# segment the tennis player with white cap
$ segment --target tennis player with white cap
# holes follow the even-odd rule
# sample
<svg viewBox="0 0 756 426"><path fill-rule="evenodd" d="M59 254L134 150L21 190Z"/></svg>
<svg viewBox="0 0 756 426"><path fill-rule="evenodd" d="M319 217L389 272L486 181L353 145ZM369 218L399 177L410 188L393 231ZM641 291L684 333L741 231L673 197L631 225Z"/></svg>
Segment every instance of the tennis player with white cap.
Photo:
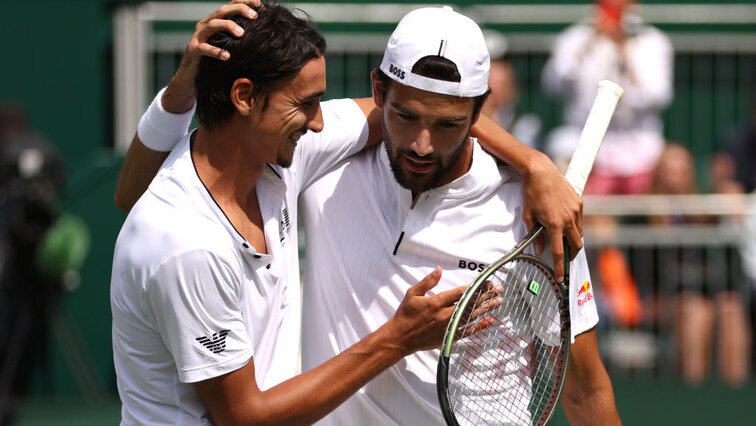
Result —
<svg viewBox="0 0 756 426"><path fill-rule="evenodd" d="M513 168L498 163L468 135L488 92L489 56L481 30L472 20L447 7L417 9L407 14L399 23L388 42L380 68L372 73L375 104L383 110L384 144L352 156L308 187L299 199L306 235L306 262L303 325L303 369L309 369L348 347L390 317L408 286L440 264L445 272L436 290L441 291L472 281L486 265L511 249L528 231L522 216L522 179ZM384 371L319 423L325 425L363 424L378 425L418 425L443 424L436 394L435 380L438 350L416 352ZM611 383L599 356L595 332L598 317L592 289L580 285L591 282L584 250L572 261L570 287L573 344L562 403L571 424L619 424ZM528 385L515 382L513 388Z"/></svg>

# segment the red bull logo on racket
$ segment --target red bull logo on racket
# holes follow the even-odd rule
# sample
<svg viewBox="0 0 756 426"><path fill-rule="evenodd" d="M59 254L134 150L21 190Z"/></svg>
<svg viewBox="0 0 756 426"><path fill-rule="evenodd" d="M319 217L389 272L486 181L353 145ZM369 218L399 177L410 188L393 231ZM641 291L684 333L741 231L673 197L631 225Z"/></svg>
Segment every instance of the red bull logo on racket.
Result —
<svg viewBox="0 0 756 426"><path fill-rule="evenodd" d="M589 301L593 299L593 296L591 290L591 286L590 282L586 280L580 287L577 294L577 303L579 308Z"/></svg>

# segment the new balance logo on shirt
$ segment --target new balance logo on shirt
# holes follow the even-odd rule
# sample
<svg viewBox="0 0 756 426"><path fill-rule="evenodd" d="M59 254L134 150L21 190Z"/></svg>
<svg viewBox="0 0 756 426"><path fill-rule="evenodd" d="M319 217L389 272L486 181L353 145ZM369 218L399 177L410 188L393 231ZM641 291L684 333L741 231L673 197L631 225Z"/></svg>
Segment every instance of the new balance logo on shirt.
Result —
<svg viewBox="0 0 756 426"><path fill-rule="evenodd" d="M224 351L226 346L225 339L230 330L222 330L217 333L213 333L212 337L202 336L195 339L213 353L217 354Z"/></svg>

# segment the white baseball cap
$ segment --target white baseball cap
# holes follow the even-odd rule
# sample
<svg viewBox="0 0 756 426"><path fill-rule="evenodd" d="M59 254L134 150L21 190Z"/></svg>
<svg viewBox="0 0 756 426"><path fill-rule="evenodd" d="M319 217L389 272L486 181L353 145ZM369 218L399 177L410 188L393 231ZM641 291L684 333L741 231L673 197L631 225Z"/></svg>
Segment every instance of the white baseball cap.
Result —
<svg viewBox="0 0 756 426"><path fill-rule="evenodd" d="M456 12L450 6L421 8L412 11L403 17L389 39L380 68L389 77L402 84L430 92L465 97L474 97L485 94L488 89L488 77L490 65L490 58L485 39L479 26L471 19ZM410 72L417 61L426 56L442 56L455 64L461 77L460 82L450 82L426 77Z"/></svg>

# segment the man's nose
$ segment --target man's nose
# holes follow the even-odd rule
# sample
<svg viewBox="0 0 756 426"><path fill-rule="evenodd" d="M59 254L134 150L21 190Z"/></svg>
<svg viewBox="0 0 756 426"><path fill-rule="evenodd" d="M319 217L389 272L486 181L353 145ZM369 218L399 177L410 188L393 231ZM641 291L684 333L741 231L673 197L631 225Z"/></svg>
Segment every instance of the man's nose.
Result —
<svg viewBox="0 0 756 426"><path fill-rule="evenodd" d="M413 142L409 147L419 156L423 156L433 153L433 148L431 142L430 130L424 128L417 136Z"/></svg>

